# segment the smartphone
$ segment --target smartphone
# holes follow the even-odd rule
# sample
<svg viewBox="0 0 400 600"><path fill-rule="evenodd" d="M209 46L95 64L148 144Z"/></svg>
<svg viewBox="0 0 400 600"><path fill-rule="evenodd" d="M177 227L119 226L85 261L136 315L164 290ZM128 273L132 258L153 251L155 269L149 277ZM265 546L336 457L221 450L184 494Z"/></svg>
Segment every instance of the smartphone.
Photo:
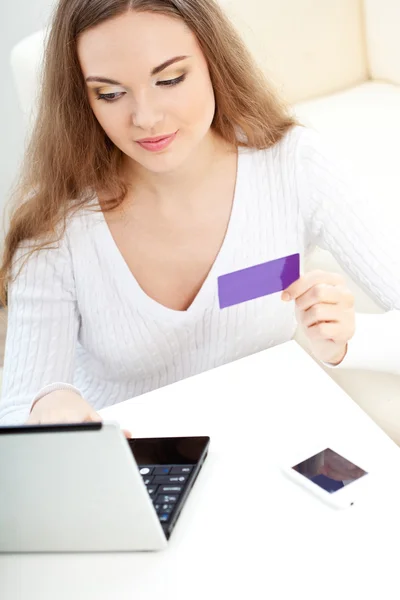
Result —
<svg viewBox="0 0 400 600"><path fill-rule="evenodd" d="M364 486L369 473L329 447L289 467L283 467L284 474L320 499L334 508L343 509L353 506Z"/></svg>

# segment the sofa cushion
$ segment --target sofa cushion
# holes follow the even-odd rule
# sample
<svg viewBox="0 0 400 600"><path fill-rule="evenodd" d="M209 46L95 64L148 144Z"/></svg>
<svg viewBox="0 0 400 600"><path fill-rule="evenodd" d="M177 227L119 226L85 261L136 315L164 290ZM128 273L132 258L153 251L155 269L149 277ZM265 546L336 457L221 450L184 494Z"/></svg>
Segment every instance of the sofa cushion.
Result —
<svg viewBox="0 0 400 600"><path fill-rule="evenodd" d="M322 134L336 152L353 170L355 175L368 192L369 198L375 198L380 207L383 217L398 219L400 225L400 171L399 166L400 114L400 86L371 81L339 93L318 99L295 105L294 110L296 115L302 123L311 126Z"/></svg>
<svg viewBox="0 0 400 600"><path fill-rule="evenodd" d="M374 79L390 81L400 85L400 4L399 0L364 0L365 23L367 47L367 52L371 77Z"/></svg>
<svg viewBox="0 0 400 600"><path fill-rule="evenodd" d="M329 368L316 361L319 365L375 422L381 429L400 446L400 376L384 373L361 370L342 370ZM306 352L312 356L303 331L299 327L294 338Z"/></svg>
<svg viewBox="0 0 400 600"><path fill-rule="evenodd" d="M324 94L331 93L365 81L368 76L368 69L364 38L363 0L218 0L236 26L258 62L264 71L275 83L289 102L296 102Z"/></svg>

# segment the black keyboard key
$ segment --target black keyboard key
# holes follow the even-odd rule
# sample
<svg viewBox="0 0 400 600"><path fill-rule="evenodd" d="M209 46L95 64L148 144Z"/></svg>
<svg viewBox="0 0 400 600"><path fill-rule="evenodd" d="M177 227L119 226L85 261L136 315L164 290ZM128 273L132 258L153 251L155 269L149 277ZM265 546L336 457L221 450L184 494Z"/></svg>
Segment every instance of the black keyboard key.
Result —
<svg viewBox="0 0 400 600"><path fill-rule="evenodd" d="M193 466L188 465L188 466L173 467L171 470L171 475L175 475L180 474L185 475L189 475L193 469Z"/></svg>
<svg viewBox="0 0 400 600"><path fill-rule="evenodd" d="M173 486L167 485L165 486L160 486L158 492L164 494L180 494L183 489L183 487L181 486Z"/></svg>
<svg viewBox="0 0 400 600"><path fill-rule="evenodd" d="M151 475L154 469L154 467L150 466L141 466L140 468L139 466L139 471L142 476L149 475Z"/></svg>
<svg viewBox="0 0 400 600"><path fill-rule="evenodd" d="M171 467L169 466L165 466L161 467L156 467L154 470L153 475L168 475L171 469Z"/></svg>
<svg viewBox="0 0 400 600"><path fill-rule="evenodd" d="M154 506L157 506L156 510L158 514L163 513L171 513L173 510L175 506L174 504L158 504Z"/></svg>
<svg viewBox="0 0 400 600"><path fill-rule="evenodd" d="M160 522L164 523L168 522L168 521L170 517L170 513L161 513L159 516L159 518Z"/></svg>
<svg viewBox="0 0 400 600"><path fill-rule="evenodd" d="M143 480L146 486L150 485L152 482L154 478L155 477L149 477L145 476L144 478L143 476Z"/></svg>
<svg viewBox="0 0 400 600"><path fill-rule="evenodd" d="M161 484L176 484L181 485L185 483L187 479L187 475L177 475L173 476L169 475L170 476L155 476L154 479L154 483Z"/></svg>
<svg viewBox="0 0 400 600"><path fill-rule="evenodd" d="M159 486L155 485L149 485L147 488L147 490L150 496L155 496Z"/></svg>
<svg viewBox="0 0 400 600"><path fill-rule="evenodd" d="M155 476L154 479L154 483L161 484L165 484L170 483L170 477L168 476Z"/></svg>
<svg viewBox="0 0 400 600"><path fill-rule="evenodd" d="M178 495L174 494L175 495L158 495L156 499L156 503L167 504L172 504L176 503L178 499Z"/></svg>
<svg viewBox="0 0 400 600"><path fill-rule="evenodd" d="M190 475L169 475L170 483L176 483L180 485L183 485L187 480L189 476Z"/></svg>

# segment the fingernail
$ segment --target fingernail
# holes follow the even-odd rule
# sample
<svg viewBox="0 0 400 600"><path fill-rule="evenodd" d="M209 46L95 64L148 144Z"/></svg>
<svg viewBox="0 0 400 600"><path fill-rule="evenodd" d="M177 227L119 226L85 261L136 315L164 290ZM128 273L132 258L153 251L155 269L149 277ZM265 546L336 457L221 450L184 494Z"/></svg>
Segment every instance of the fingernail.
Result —
<svg viewBox="0 0 400 600"><path fill-rule="evenodd" d="M285 291L285 293L284 291L281 297L283 301L289 301L290 299L290 295L289 293Z"/></svg>

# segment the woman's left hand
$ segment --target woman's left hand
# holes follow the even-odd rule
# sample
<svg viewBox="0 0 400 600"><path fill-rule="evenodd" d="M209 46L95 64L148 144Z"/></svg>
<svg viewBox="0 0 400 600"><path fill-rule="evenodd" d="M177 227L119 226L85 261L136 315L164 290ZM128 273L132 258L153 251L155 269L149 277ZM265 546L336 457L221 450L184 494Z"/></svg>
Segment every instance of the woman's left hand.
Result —
<svg viewBox="0 0 400 600"><path fill-rule="evenodd" d="M282 300L296 300L296 314L298 322L302 326L307 337L310 342L313 355L320 361L337 365L344 359L347 351L347 343L353 336L355 332L355 320L354 297L346 286L345 279L336 273L317 270L305 274L285 290L282 294ZM289 297L284 296L289 293Z"/></svg>

